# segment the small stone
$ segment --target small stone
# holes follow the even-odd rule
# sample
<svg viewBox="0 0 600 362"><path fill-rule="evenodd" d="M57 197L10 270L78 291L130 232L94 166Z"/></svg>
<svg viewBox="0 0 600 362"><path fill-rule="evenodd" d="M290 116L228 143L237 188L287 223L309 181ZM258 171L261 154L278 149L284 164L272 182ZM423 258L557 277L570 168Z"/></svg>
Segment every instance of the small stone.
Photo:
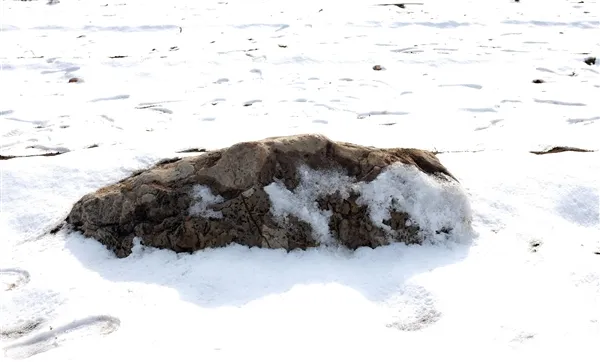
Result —
<svg viewBox="0 0 600 362"><path fill-rule="evenodd" d="M541 79L534 79L532 82L536 84L546 83L545 82L545 81Z"/></svg>
<svg viewBox="0 0 600 362"><path fill-rule="evenodd" d="M380 65L375 65L374 67L373 65L373 70L378 71L384 70L386 68L384 68Z"/></svg>
<svg viewBox="0 0 600 362"><path fill-rule="evenodd" d="M82 79L80 78L74 77L69 79L68 83L81 83L82 81Z"/></svg>
<svg viewBox="0 0 600 362"><path fill-rule="evenodd" d="M596 57L587 57L584 61L586 64L592 66L590 65L595 65L596 63Z"/></svg>

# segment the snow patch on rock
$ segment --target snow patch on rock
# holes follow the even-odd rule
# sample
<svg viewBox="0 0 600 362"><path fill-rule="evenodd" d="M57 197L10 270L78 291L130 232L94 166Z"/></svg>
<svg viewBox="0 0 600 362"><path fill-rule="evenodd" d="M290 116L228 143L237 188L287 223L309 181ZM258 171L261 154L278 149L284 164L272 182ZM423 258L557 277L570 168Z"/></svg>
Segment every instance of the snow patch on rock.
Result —
<svg viewBox="0 0 600 362"><path fill-rule="evenodd" d="M293 192L287 189L281 181L274 182L264 187L265 192L269 195L271 203L271 213L280 220L286 220L287 216L292 215L312 226L313 232L313 237L322 244L327 245L333 244L334 240L329 228L329 220L332 215L331 211L320 209L316 200L324 196L340 191L343 197L347 197L354 181L351 177L346 176L339 170L315 170L302 165L298 170L300 177L300 184Z"/></svg>
<svg viewBox="0 0 600 362"><path fill-rule="evenodd" d="M224 198L222 196L213 194L211 190L208 186L204 185L195 185L192 190L192 196L195 202L191 205L189 211L190 215L195 216L200 216L210 218L217 218L219 219L223 217L222 211L215 211L210 208L212 205L220 203L224 201Z"/></svg>
<svg viewBox="0 0 600 362"><path fill-rule="evenodd" d="M410 219L407 223L416 223L420 228L423 241L442 241L450 236L459 237L470 230L471 210L468 198L459 183L449 178L441 179L433 177L422 172L414 166L397 163L389 167L370 183L360 183L360 197L357 201L362 204L368 206L373 224L386 230L391 229L382 222L390 218L390 211L406 212L410 215Z"/></svg>
<svg viewBox="0 0 600 362"><path fill-rule="evenodd" d="M386 231L393 231L383 222L390 219L390 211L405 212L411 216L406 225L418 224L423 242L437 242L449 240L460 241L470 230L471 211L468 199L459 183L447 177L442 179L425 174L414 166L398 163L390 166L374 180L370 182L357 182L354 178L344 175L341 170L315 170L305 166L299 167L300 185L294 190L290 192L281 181L273 182L264 188L271 201L271 213L277 218L284 221L290 214L311 225L316 239L322 244L328 245L335 242L329 227L330 212L319 208L317 201L320 197L340 192L343 198L348 198L351 192L359 194L358 203L368 207L372 223Z"/></svg>

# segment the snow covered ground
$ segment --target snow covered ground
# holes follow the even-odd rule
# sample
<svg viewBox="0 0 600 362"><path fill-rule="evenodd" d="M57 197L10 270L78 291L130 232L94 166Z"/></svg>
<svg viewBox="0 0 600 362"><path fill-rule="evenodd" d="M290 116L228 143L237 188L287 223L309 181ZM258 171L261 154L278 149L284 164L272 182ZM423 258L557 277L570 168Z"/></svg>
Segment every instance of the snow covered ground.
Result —
<svg viewBox="0 0 600 362"><path fill-rule="evenodd" d="M551 146L570 146L597 150L600 131L600 62L585 64L585 57L600 56L600 6L597 0L450 1L424 0L422 5L374 6L374 2L237 0L221 1L62 0L56 4L3 0L0 6L0 131L2 156L38 155L51 152L66 152L54 157L26 157L1 160L0 277L0 358L34 361L114 361L140 360L215 361L337 360L412 361L465 360L540 361L549 359L597 362L600 337L600 280L599 153L531 154ZM445 151L438 156L462 184L471 201L476 235L467 245L415 246L396 245L353 252L325 249L288 253L235 246L185 255L139 247L127 259L117 259L96 241L62 233L49 234L81 196L184 149L225 147L239 141L307 132L322 133L334 139L376 146L415 147Z"/></svg>

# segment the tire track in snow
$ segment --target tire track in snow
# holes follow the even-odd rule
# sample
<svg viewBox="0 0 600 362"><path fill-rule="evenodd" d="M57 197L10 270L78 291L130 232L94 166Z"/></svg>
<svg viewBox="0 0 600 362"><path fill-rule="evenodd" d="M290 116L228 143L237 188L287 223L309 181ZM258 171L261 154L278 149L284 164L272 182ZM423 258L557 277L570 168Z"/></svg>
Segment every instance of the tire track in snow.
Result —
<svg viewBox="0 0 600 362"><path fill-rule="evenodd" d="M97 315L77 320L49 331L40 333L24 341L15 343L4 348L5 357L16 359L24 359L50 350L61 346L77 339L102 335L107 335L116 331L120 326L120 319L109 315Z"/></svg>

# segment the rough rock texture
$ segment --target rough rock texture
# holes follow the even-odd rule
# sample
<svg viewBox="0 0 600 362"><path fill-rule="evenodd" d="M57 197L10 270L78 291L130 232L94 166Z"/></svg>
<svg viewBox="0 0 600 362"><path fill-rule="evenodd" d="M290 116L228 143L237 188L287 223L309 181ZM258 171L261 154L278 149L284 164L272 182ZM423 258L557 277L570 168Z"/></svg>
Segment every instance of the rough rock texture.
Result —
<svg viewBox="0 0 600 362"><path fill-rule="evenodd" d="M225 149L208 152L198 156L164 161L152 168L85 196L75 204L66 221L86 236L95 238L121 257L127 257L131 252L134 238L139 237L143 245L169 249L179 252L189 252L211 247L221 247L233 242L249 246L292 249L312 247L324 243L339 243L353 249L363 246L373 247L395 241L410 243L422 242L418 225L411 221L411 215L399 209L390 209L389 218L378 224L369 215L369 205L360 199L360 185L369 184L392 164L400 163L413 166L439 183L458 183L432 152L413 149L380 149L345 143L337 143L319 135L298 135L237 144ZM335 189L341 183L321 187L319 182L328 182L327 174L347 181L345 186ZM274 207L277 202L275 191L284 196L301 195L282 206ZM317 180L303 177L313 171L321 173ZM280 207L296 207L299 212L282 212ZM307 203L303 209L294 204L302 200Z"/></svg>

